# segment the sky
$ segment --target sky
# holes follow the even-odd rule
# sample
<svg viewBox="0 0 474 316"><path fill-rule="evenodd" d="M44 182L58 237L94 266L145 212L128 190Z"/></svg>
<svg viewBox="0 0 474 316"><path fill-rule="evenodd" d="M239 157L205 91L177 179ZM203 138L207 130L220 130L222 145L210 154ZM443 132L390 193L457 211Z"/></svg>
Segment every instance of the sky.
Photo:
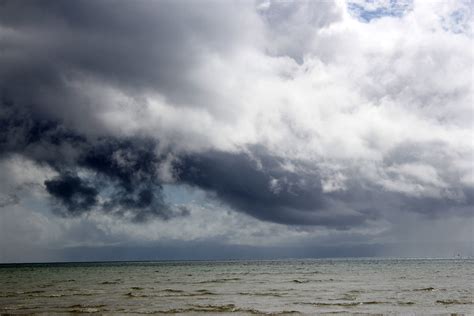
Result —
<svg viewBox="0 0 474 316"><path fill-rule="evenodd" d="M446 257L474 255L474 211L473 6L471 1L366 0L330 1L248 0L239 1L109 0L45 1L1 0L0 13L0 262L129 260L248 259L343 257Z"/></svg>

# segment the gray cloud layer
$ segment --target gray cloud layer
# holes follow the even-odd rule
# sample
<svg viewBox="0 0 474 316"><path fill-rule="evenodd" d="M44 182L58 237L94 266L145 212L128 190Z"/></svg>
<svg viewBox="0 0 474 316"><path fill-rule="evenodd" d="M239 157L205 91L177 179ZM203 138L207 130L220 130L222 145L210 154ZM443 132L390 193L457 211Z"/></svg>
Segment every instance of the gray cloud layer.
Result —
<svg viewBox="0 0 474 316"><path fill-rule="evenodd" d="M472 125L472 36L470 19L448 20L453 12L467 12L461 3L439 6L415 2L391 18L385 10L364 7L362 3L243 1L235 2L127 1L1 1L0 14L0 158L5 165L16 156L33 162L36 168L48 174L37 184L51 200L55 214L76 218L97 212L140 223L156 218L164 220L190 216L189 206L173 204L166 199L164 185L202 189L210 200L263 221L291 225L314 226L345 230L390 222L398 213L410 212L431 218L458 216L471 217L474 200ZM20 203L16 191L30 183L12 180L15 186L3 185L0 206L6 208ZM378 11L377 16L360 16Z"/></svg>

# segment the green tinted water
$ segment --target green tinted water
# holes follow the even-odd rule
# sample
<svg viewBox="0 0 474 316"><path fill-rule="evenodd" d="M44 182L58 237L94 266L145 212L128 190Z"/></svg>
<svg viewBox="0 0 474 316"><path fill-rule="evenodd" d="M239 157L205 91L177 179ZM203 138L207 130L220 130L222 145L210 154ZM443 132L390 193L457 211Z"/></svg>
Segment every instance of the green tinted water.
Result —
<svg viewBox="0 0 474 316"><path fill-rule="evenodd" d="M81 313L118 314L141 313L203 315L214 313L240 315L271 314L296 314L311 315L319 313L389 313L446 314L455 313L474 314L473 296L474 260L367 260L353 259L347 260L238 261L230 262L154 262L0 265L0 312L22 314L33 313L56 314Z"/></svg>

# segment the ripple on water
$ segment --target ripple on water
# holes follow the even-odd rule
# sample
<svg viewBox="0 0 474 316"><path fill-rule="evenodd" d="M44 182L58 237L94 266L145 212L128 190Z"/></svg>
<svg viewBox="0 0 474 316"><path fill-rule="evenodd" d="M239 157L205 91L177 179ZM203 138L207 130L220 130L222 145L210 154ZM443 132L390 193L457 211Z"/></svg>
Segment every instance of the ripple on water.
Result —
<svg viewBox="0 0 474 316"><path fill-rule="evenodd" d="M420 292L427 291L425 292L435 291L436 289L432 287L427 287L425 288L420 288L414 289L411 291L416 291Z"/></svg>
<svg viewBox="0 0 474 316"><path fill-rule="evenodd" d="M285 296L281 293L269 292L240 292L237 294L245 296L260 296L277 297L281 297Z"/></svg>
<svg viewBox="0 0 474 316"><path fill-rule="evenodd" d="M112 281L104 281L98 284L105 285L111 285L120 284L121 282L121 280L119 279Z"/></svg>
<svg viewBox="0 0 474 316"><path fill-rule="evenodd" d="M6 298L17 297L18 295L18 293L14 292L2 292L4 293L0 293L0 298Z"/></svg>
<svg viewBox="0 0 474 316"><path fill-rule="evenodd" d="M468 279L472 272L472 261L461 267L453 267L450 261L424 263L420 267L408 262L395 263L400 265L400 270L380 269L376 266L354 261L348 269L348 265L336 262L336 266L329 268L326 261L317 261L305 271L294 271L294 264L283 267L265 263L251 264L233 263L224 269L220 263L215 263L209 273L202 273L201 263L190 264L184 268L180 265L146 269L135 263L122 272L116 270L115 265L110 265L110 271L100 267L88 270L85 278L83 269L72 270L67 273L43 273L40 267L33 277L25 276L24 270L17 269L17 285L6 285L7 276L2 277L0 268L0 313L26 314L31 313L85 313L137 313L215 315L220 314L255 315L285 315L308 312L335 313L343 311L347 313L388 313L395 311L432 314L445 310L470 314L474 305L472 301L473 292ZM452 278L439 284L440 274L433 275L440 264L446 265L446 269L460 269ZM25 306L24 310L19 311L19 302ZM92 305L106 303L108 307ZM8 310L8 306L15 306L13 311ZM157 268L162 273L153 273Z"/></svg>
<svg viewBox="0 0 474 316"><path fill-rule="evenodd" d="M206 280L198 282L198 284L215 283L223 283L233 281L237 281L242 280L239 278L222 278L218 279Z"/></svg>
<svg viewBox="0 0 474 316"><path fill-rule="evenodd" d="M18 294L27 294L25 295L38 294L45 293L45 291L43 290L30 290L32 291L18 292Z"/></svg>
<svg viewBox="0 0 474 316"><path fill-rule="evenodd" d="M163 292L174 293L184 293L184 291L183 290L171 289L167 288L169 289L165 289L161 291Z"/></svg>
<svg viewBox="0 0 474 316"><path fill-rule="evenodd" d="M335 282L336 280L332 278L328 278L330 279L310 279L312 280L305 279L301 280L299 279L295 279L291 281L291 282L300 284L314 282L314 283L327 282Z"/></svg>
<svg viewBox="0 0 474 316"><path fill-rule="evenodd" d="M53 293L43 296L44 297L54 298L61 297L72 296L74 295L69 295L57 293Z"/></svg>
<svg viewBox="0 0 474 316"><path fill-rule="evenodd" d="M335 300L352 301L356 300L357 299L359 295L356 293L345 293L339 298L335 299Z"/></svg>
<svg viewBox="0 0 474 316"><path fill-rule="evenodd" d="M217 295L217 294L206 289L200 289L195 292L199 295Z"/></svg>
<svg viewBox="0 0 474 316"><path fill-rule="evenodd" d="M85 292L81 292L77 289L73 289L75 290L68 290L66 291L73 292L75 293L66 294L60 293L61 296L83 296L88 297L96 295L98 293L92 292L88 292L90 291ZM53 295L56 294L58 293L53 293ZM63 290L62 292L64 292ZM77 292L74 292L75 291Z"/></svg>
<svg viewBox="0 0 474 316"><path fill-rule="evenodd" d="M292 280L293 283L297 283L300 284L304 283L308 283L311 281L307 280L301 280L296 279Z"/></svg>
<svg viewBox="0 0 474 316"><path fill-rule="evenodd" d="M361 301L357 302L297 302L293 304L306 305L310 305L318 307L352 307L364 305L374 305L381 304L379 305L385 304L389 304L389 302L379 301Z"/></svg>
<svg viewBox="0 0 474 316"><path fill-rule="evenodd" d="M223 305L192 305L192 307L186 308L180 308L165 310L155 311L152 313L170 314L174 314L193 313L197 312L204 313L228 313L237 312L246 313L254 315L285 315L300 314L300 312L292 310L288 311L276 311L268 312L255 309L251 309L241 308L233 304L227 304Z"/></svg>
<svg viewBox="0 0 474 316"><path fill-rule="evenodd" d="M167 289L159 291L166 294L164 295L158 295L161 297L185 297L202 296L219 295L206 289L201 289L197 290L194 292L187 292L180 290L170 289Z"/></svg>
<svg viewBox="0 0 474 316"><path fill-rule="evenodd" d="M473 301L462 300L452 299L446 299L444 300L437 300L436 303L446 305L466 305L473 304Z"/></svg>
<svg viewBox="0 0 474 316"><path fill-rule="evenodd" d="M131 298L145 298L150 296L145 294L141 294L130 292L126 293L125 295Z"/></svg>
<svg viewBox="0 0 474 316"><path fill-rule="evenodd" d="M70 314L71 313L94 313L106 311L106 310L103 308L107 306L102 304L98 305L88 305L77 304L67 307Z"/></svg>

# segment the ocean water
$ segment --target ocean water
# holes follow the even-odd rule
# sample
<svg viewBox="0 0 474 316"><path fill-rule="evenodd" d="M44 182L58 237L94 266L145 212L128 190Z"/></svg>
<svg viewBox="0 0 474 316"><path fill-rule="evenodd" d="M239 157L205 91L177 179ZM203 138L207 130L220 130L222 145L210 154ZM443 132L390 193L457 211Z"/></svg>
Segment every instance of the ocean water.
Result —
<svg viewBox="0 0 474 316"><path fill-rule="evenodd" d="M211 262L133 262L0 265L0 314L49 314L92 313L113 315L132 314L227 315L307 315L340 313L357 314L474 314L474 260L356 259L318 260L246 261Z"/></svg>

